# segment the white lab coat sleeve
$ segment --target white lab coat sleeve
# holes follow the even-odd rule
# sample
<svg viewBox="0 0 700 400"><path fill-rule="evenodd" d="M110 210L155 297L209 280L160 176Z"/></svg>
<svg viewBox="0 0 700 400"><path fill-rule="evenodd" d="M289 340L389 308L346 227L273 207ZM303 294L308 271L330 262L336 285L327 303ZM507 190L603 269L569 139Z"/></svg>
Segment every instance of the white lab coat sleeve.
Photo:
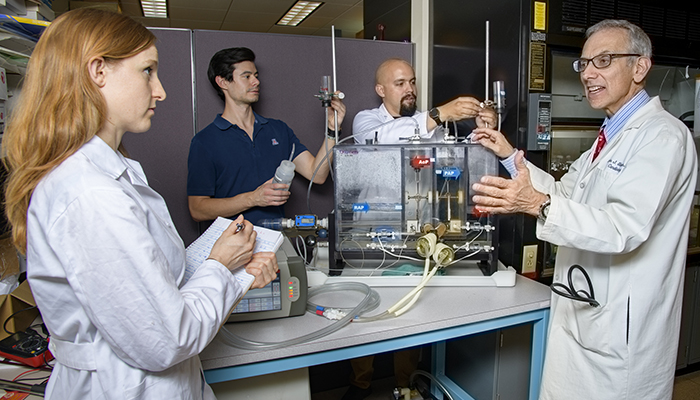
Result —
<svg viewBox="0 0 700 400"><path fill-rule="evenodd" d="M680 174L686 151L683 139L665 124L660 123L652 129L660 130L652 139L639 142L627 150L634 156L627 156L624 165L615 165L615 158L589 172L589 177L582 179L576 175L585 162L591 163L585 155L574 164L571 176L566 176L554 192L547 220L544 224L538 222L537 237L554 244L602 254L625 254L635 249L648 238L660 212L669 201L677 179L689 179ZM587 185L596 185L586 190L586 199L570 199L574 181L583 188Z"/></svg>
<svg viewBox="0 0 700 400"><path fill-rule="evenodd" d="M66 272L67 279L76 297L92 322L117 356L130 366L150 371L162 371L200 353L213 338L243 292L229 271L215 260L203 263L186 285L179 289L166 258L150 233L144 209L139 203L118 188L101 188L84 192L73 201L47 232L51 245L60 247L55 252Z"/></svg>

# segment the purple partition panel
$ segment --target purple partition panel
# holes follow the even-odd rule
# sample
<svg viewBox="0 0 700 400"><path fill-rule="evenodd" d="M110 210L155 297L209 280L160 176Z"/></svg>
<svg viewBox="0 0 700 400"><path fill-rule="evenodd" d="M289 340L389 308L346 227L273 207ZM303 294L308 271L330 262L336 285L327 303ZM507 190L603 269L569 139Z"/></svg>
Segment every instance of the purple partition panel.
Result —
<svg viewBox="0 0 700 400"><path fill-rule="evenodd" d="M266 117L279 119L287 123L314 155L325 138L325 113L320 101L316 98L324 75L333 76L331 37L322 37L223 31L185 30L153 28L153 32L158 36L159 63L159 75L167 94L167 99L158 105L151 130L144 134L126 134L124 142L131 156L142 164L151 186L165 198L176 226L186 245L192 242L199 234L199 225L190 218L186 196L187 157L191 138L197 131L210 123L218 113L223 112L223 103L216 94L206 75L209 60L214 53L223 48L243 46L251 48L256 54L256 65L260 73L261 87L260 101L254 105L254 111ZM381 102L374 90L374 71L385 58L398 57L412 61L413 45L405 43L336 38L336 62L337 88L345 93L346 118L342 125L342 138L350 134L354 115L361 110L378 106ZM333 208L333 184L330 178L322 185L313 185L311 192L311 212L321 218L326 217ZM309 182L297 174L291 187L292 195L284 209L288 217L309 213L306 197Z"/></svg>

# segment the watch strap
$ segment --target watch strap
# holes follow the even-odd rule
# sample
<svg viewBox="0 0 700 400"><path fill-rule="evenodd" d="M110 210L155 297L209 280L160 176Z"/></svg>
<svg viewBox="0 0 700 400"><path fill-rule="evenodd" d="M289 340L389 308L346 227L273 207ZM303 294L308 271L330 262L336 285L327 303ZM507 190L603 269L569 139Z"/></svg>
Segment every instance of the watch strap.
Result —
<svg viewBox="0 0 700 400"><path fill-rule="evenodd" d="M440 117L440 111L436 108L438 107L434 107L429 110L429 114L430 118L434 120L437 124L437 125L441 125L444 123L443 122Z"/></svg>
<svg viewBox="0 0 700 400"><path fill-rule="evenodd" d="M551 198L549 194L546 195L546 200L540 205L538 215L538 219L543 222L545 222L546 221L550 205L551 205Z"/></svg>
<svg viewBox="0 0 700 400"><path fill-rule="evenodd" d="M328 139L335 140L336 138L335 134L335 130L331 129L332 128L327 128L327 132L326 136ZM341 133L341 129L339 127L338 131L338 135L339 137Z"/></svg>

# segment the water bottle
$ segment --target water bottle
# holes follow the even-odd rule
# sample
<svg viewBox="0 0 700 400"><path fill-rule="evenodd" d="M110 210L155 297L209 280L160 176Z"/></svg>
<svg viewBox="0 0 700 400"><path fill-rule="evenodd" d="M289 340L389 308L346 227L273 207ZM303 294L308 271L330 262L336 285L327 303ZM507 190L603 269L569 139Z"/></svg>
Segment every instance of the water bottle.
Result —
<svg viewBox="0 0 700 400"><path fill-rule="evenodd" d="M280 183L290 185L293 179L295 172L295 164L291 161L287 160L283 160L277 168L273 179L273 183ZM283 188L279 190L284 190Z"/></svg>

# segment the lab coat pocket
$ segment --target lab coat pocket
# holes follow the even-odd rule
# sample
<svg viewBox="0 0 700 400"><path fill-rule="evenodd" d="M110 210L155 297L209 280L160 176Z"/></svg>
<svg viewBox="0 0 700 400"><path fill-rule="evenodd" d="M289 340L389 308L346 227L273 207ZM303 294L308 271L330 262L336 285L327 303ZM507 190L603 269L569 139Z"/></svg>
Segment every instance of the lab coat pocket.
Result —
<svg viewBox="0 0 700 400"><path fill-rule="evenodd" d="M609 354L610 348L611 313L605 303L598 307L594 307L586 303L581 303L571 304L574 309L571 315L574 320L573 334L582 347L593 352L601 354Z"/></svg>
<svg viewBox="0 0 700 400"><path fill-rule="evenodd" d="M598 207L607 203L607 196L610 188L619 176L620 172L613 168L608 168L605 163L601 163L594 168L579 184L580 190L577 190L572 199L589 205Z"/></svg>

